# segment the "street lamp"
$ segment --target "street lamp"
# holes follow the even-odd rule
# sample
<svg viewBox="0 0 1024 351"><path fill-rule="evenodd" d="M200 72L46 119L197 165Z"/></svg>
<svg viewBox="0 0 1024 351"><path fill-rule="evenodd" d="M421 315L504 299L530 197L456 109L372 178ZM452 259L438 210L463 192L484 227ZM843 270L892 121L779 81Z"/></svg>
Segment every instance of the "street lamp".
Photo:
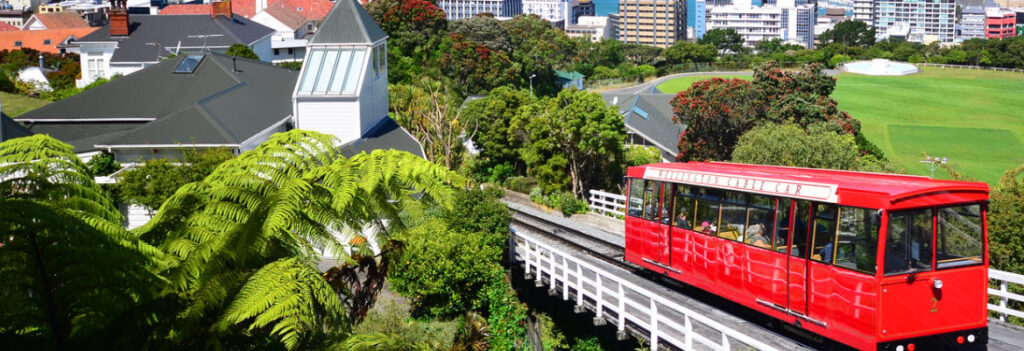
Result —
<svg viewBox="0 0 1024 351"><path fill-rule="evenodd" d="M536 74L532 74L529 78L530 84L530 91L531 99L533 96L533 91L532 93L533 88L532 79L536 77Z"/></svg>
<svg viewBox="0 0 1024 351"><path fill-rule="evenodd" d="M936 163L947 164L949 158L941 157L943 158L927 156L926 154L926 159L918 162L924 163L928 163L929 165L931 175L929 179L934 179L934 171Z"/></svg>

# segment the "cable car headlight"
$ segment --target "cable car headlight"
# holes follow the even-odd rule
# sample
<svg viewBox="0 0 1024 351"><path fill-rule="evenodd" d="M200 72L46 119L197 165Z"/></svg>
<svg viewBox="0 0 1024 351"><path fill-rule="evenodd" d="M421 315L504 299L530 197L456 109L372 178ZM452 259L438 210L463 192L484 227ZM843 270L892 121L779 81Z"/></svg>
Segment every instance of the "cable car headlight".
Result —
<svg viewBox="0 0 1024 351"><path fill-rule="evenodd" d="M975 336L973 334L969 334L967 339L969 343L970 341L972 344L975 340Z"/></svg>
<svg viewBox="0 0 1024 351"><path fill-rule="evenodd" d="M943 287L943 283L941 279L935 279L933 282L933 287L936 289L940 289Z"/></svg>

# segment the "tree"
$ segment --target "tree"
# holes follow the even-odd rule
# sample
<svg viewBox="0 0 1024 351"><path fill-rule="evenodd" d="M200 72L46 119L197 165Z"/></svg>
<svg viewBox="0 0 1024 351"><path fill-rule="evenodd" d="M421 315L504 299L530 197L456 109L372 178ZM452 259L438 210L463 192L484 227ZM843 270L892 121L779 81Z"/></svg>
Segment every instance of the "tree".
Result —
<svg viewBox="0 0 1024 351"><path fill-rule="evenodd" d="M226 52L226 55L256 60L260 59L258 55L248 46L241 43L237 43L230 46Z"/></svg>
<svg viewBox="0 0 1024 351"><path fill-rule="evenodd" d="M658 64L658 61L662 55L663 49L655 46L633 43L626 43L622 45L622 54L628 63L635 65L639 65L643 64L654 65Z"/></svg>
<svg viewBox="0 0 1024 351"><path fill-rule="evenodd" d="M528 91L505 86L493 89L487 97L468 102L462 112L467 124L476 130L471 139L479 152L480 167L486 169L504 164L512 165L517 174L524 174L526 166L519 157L518 150L522 145L515 132L511 127L512 120L516 117L521 107L528 104L531 98Z"/></svg>
<svg viewBox="0 0 1024 351"><path fill-rule="evenodd" d="M716 28L706 31L702 38L698 40L698 44L708 44L712 45L721 53L741 54L745 52L745 48L743 46L743 39L734 28Z"/></svg>
<svg viewBox="0 0 1024 351"><path fill-rule="evenodd" d="M872 156L862 156L853 136L845 133L838 133L835 126L818 122L806 128L793 124L767 124L752 129L740 137L732 154L732 162L797 167L867 171L889 171L892 167L879 161Z"/></svg>
<svg viewBox="0 0 1024 351"><path fill-rule="evenodd" d="M476 129L469 129L457 99L445 85L423 77L418 85L392 85L389 89L389 99L396 122L411 132L424 146L429 159L451 169L457 168L462 159L463 147L463 138L473 139Z"/></svg>
<svg viewBox="0 0 1024 351"><path fill-rule="evenodd" d="M165 200L173 195L178 189L186 184L202 180L208 175L221 163L234 157L233 152L228 149L219 148L206 150L185 150L183 160L156 159L143 162L141 166L129 169L118 175L118 181L114 188L116 193L121 200L126 202L144 206L151 211L156 211Z"/></svg>
<svg viewBox="0 0 1024 351"><path fill-rule="evenodd" d="M716 47L710 44L698 44L685 41L679 41L674 44L665 50L663 54L666 58L666 62L670 64L714 62L718 53Z"/></svg>
<svg viewBox="0 0 1024 351"><path fill-rule="evenodd" d="M530 76L536 75L532 80L535 94L541 96L548 96L555 95L559 90L554 69L569 69L576 50L571 39L562 31L554 28L549 22L532 13L531 15L520 15L502 23L508 32L512 48L510 54L512 61L519 65L519 81L516 85L520 87L528 87L530 83Z"/></svg>
<svg viewBox="0 0 1024 351"><path fill-rule="evenodd" d="M502 26L500 22L493 17L489 16L474 16L449 23L449 29L452 34L458 34L469 40L485 46L492 50L509 52L511 49L511 45L508 31Z"/></svg>
<svg viewBox="0 0 1024 351"><path fill-rule="evenodd" d="M684 125L686 129L680 137L678 161L698 160L727 160L731 154L737 140L740 136L754 126L763 116L767 107L759 89L748 81L737 79L726 80L719 78L695 82L690 88L678 94L671 102L674 112L673 121Z"/></svg>
<svg viewBox="0 0 1024 351"><path fill-rule="evenodd" d="M622 143L625 138L625 129L623 121L616 108L608 106L599 94L571 89L561 91L556 97L540 100L520 110L512 125L521 136L524 143L521 156L528 166L528 172L549 192L570 189L575 196L582 197L587 189L608 189L619 182L624 160Z"/></svg>
<svg viewBox="0 0 1024 351"><path fill-rule="evenodd" d="M111 153L104 151L93 156L87 164L90 173L95 176L107 176L119 170L121 166L115 159Z"/></svg>
<svg viewBox="0 0 1024 351"><path fill-rule="evenodd" d="M823 44L834 43L839 43L847 46L868 47L875 43L876 29L868 27L866 23L858 20L848 20L837 23L832 29L827 30L821 34L819 38Z"/></svg>
<svg viewBox="0 0 1024 351"><path fill-rule="evenodd" d="M520 73L520 66L512 61L505 51L496 51L467 39L460 34L453 33L442 40L440 49L439 66L445 77L451 81L450 85L462 96L484 93L497 87L515 83Z"/></svg>
<svg viewBox="0 0 1024 351"><path fill-rule="evenodd" d="M1024 275L1024 238L1021 234L1024 230L1024 176L1024 164L1006 172L991 194L991 202L988 215L989 251L990 262L994 268Z"/></svg>
<svg viewBox="0 0 1024 351"><path fill-rule="evenodd" d="M406 83L413 82L422 74L433 69L437 69L436 65L431 65L439 53L438 48L447 31L447 22L444 12L432 2L427 0L378 0L365 3L366 10L388 35L388 77L390 83Z"/></svg>

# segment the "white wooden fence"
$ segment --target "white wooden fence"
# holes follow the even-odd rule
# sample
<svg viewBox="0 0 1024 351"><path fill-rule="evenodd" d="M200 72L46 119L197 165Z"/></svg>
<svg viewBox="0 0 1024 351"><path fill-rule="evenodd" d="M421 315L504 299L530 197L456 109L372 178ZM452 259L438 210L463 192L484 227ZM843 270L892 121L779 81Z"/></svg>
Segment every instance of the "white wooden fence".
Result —
<svg viewBox="0 0 1024 351"><path fill-rule="evenodd" d="M1009 72L1024 73L1024 70L1020 69L1011 68L978 66L968 65L945 64L925 63L914 63L912 64L918 66L935 67L945 69L956 69L979 70L988 70L1005 72Z"/></svg>
<svg viewBox="0 0 1024 351"><path fill-rule="evenodd" d="M1010 283L1024 288L1024 275L1017 274L993 269L989 269L989 279L998 283L1000 289L989 288L989 296L999 298L999 304L988 304L988 310L1000 313L1000 320L1005 321L1008 316L1012 316L1024 318L1024 310L1008 308L1010 299L1024 304L1024 295L1016 294L1009 291ZM626 198L625 196L598 190L590 190L591 195L589 199L589 204L592 212L612 215L623 216L625 208Z"/></svg>
<svg viewBox="0 0 1024 351"><path fill-rule="evenodd" d="M1017 302L1024 303L1024 295L1016 294L1009 291L1010 284L1014 284L1020 287L1024 287L1024 275L1017 274L993 269L989 269L989 279L998 283L1000 289L994 289L990 287L988 290L989 296L998 298L998 304L988 304L989 310L999 313L1001 321L1006 321L1007 315L1024 318L1024 311L1013 309L1008 306L1009 301L1012 300Z"/></svg>
<svg viewBox="0 0 1024 351"><path fill-rule="evenodd" d="M622 195L607 192L599 190L590 190L589 205L592 212L612 216L624 216L625 210L626 197Z"/></svg>
<svg viewBox="0 0 1024 351"><path fill-rule="evenodd" d="M556 249L528 234L516 232L515 252L525 263L527 280L532 276L539 284L543 284L543 277L548 277L551 291L557 291L557 285L561 284L561 293L564 300L570 300L570 289L574 290L576 305L582 309L586 300L592 301L596 319L603 320L606 313L615 315L618 331L624 333L628 322L647 332L651 351L658 350L659 343L672 345L687 350L693 350L696 343L700 349L732 350L731 342L736 341L758 350L777 350L771 346L691 310L653 292L585 261L577 258L563 250ZM696 332L695 327L721 336L709 336Z"/></svg>

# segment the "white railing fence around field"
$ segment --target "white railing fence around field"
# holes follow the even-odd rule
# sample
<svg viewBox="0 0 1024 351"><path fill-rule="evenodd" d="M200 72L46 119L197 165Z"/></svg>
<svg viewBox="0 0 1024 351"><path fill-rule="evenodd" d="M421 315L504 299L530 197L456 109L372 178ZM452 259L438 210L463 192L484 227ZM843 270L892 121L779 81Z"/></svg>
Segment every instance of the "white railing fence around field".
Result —
<svg viewBox="0 0 1024 351"><path fill-rule="evenodd" d="M1010 301L1018 302L1017 306L1024 306L1024 295L1010 292L1010 286L1015 285L1024 289L1024 275L992 269L989 269L989 278L998 284L999 288L989 288L989 296L998 299L998 304L988 304L988 309L1000 315L1000 320L1005 321L1008 316L1024 318L1024 310L1016 309L1011 305ZM590 190L589 206L592 212L617 216L624 216L626 197L622 195L596 190Z"/></svg>
<svg viewBox="0 0 1024 351"><path fill-rule="evenodd" d="M626 197L622 195L607 192L599 190L590 190L589 205L591 212L612 216L624 216Z"/></svg>
<svg viewBox="0 0 1024 351"><path fill-rule="evenodd" d="M997 283L1000 288L996 289L989 287L988 292L990 298L994 297L998 299L998 304L988 303L988 309L1000 314L1000 321L1006 321L1007 316L1012 316L1024 318L1024 311L1017 309L1013 309L1009 304L1010 300L1018 302L1018 306L1024 303L1024 295L1016 294L1009 291L1011 284L1024 289L1024 275L1017 274L993 269L989 269L989 280Z"/></svg>
<svg viewBox="0 0 1024 351"><path fill-rule="evenodd" d="M991 67L981 66L967 65L947 64L925 63L912 63L919 67L923 66L928 67L936 67L942 69L955 69L978 70L988 70L1004 72L1009 72L1024 73L1024 69L1007 68L999 67Z"/></svg>
<svg viewBox="0 0 1024 351"><path fill-rule="evenodd" d="M678 304L670 299L661 296L657 293L630 282L595 265L582 260L563 250L556 249L528 234L516 232L514 251L525 264L526 277L535 279L539 284L549 284L551 291L560 292L564 301L574 297L577 308L586 308L585 302L592 302L597 321L602 320L608 315L615 319L615 325L620 333L625 333L628 324L647 335L651 350L658 350L658 344L670 344L686 350L696 349L732 350L737 342L758 350L776 350L773 347ZM546 276L549 282L544 282Z"/></svg>

